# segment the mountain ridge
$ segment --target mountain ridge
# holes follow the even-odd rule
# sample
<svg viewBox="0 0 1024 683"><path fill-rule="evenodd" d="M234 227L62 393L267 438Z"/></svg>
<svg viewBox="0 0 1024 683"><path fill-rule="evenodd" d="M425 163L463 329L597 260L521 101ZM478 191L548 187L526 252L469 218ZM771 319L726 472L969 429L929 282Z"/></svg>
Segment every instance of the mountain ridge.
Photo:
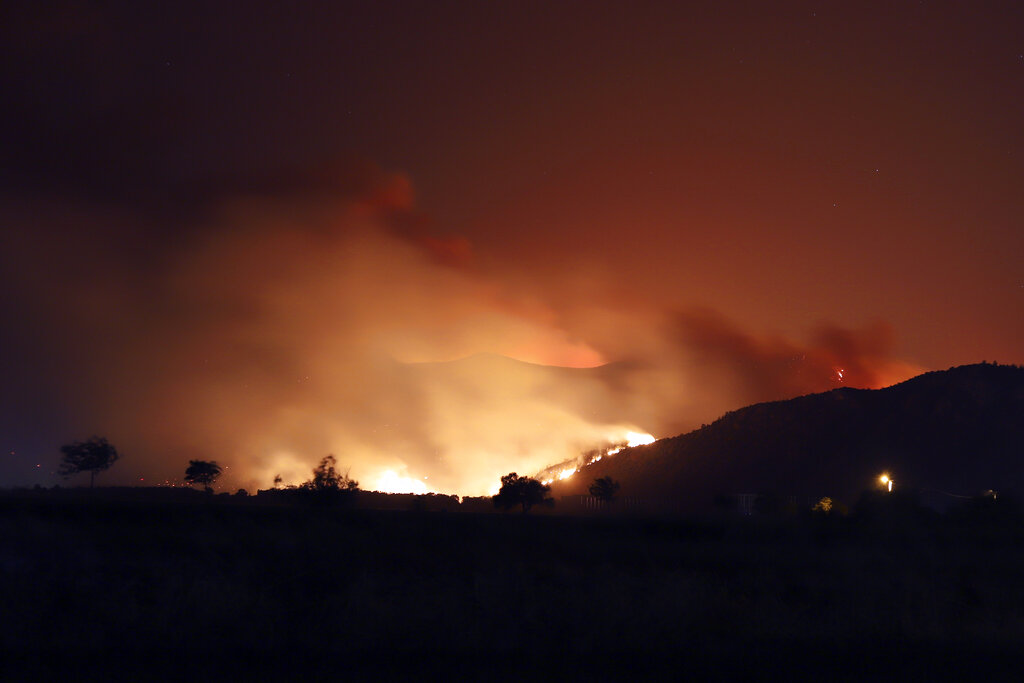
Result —
<svg viewBox="0 0 1024 683"><path fill-rule="evenodd" d="M586 467L570 479L553 485L555 495L584 494L592 479L607 475L621 482L623 494L666 501L685 511L707 509L716 497L744 493L769 494L807 499L826 496L852 504L863 491L877 485L878 475L887 471L899 487L927 494L939 491L970 495L989 489L1024 493L1024 367L983 363L928 372L883 389L840 388L785 400L758 403L728 412L700 429L626 450Z"/></svg>

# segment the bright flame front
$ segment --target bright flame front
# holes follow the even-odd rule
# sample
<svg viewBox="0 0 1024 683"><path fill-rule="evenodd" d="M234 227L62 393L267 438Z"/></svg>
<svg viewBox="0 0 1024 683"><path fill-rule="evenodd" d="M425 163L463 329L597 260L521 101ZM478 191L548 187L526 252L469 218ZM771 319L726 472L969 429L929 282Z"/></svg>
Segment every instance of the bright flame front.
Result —
<svg viewBox="0 0 1024 683"><path fill-rule="evenodd" d="M656 438L650 434L628 431L626 434L627 445L632 448L637 446L650 444L655 442Z"/></svg>
<svg viewBox="0 0 1024 683"><path fill-rule="evenodd" d="M378 478L375 483L371 488L377 491L387 493L402 493L425 494L431 492L423 481L409 477L401 476L393 470L385 470Z"/></svg>
<svg viewBox="0 0 1024 683"><path fill-rule="evenodd" d="M607 456L613 456L623 449L650 444L656 441L655 437L648 433L624 429L622 431L616 430L608 434L606 443L610 446L617 443L614 447L590 451L576 458L557 463L546 468L536 475L543 485L548 485L556 481L566 480L585 468L598 462Z"/></svg>

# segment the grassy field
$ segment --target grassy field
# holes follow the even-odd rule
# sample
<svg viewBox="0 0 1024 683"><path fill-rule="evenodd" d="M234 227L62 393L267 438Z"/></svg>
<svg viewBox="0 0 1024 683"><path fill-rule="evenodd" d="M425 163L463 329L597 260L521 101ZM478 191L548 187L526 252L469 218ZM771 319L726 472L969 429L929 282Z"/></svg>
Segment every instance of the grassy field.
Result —
<svg viewBox="0 0 1024 683"><path fill-rule="evenodd" d="M504 680L542 673L579 680L628 672L633 678L661 678L668 669L695 680L752 676L762 679L823 672L838 680L887 677L975 679L1015 662L1024 638L1024 529L1015 518L976 517L636 519L351 510L297 506L263 506L243 500L197 502L73 500L0 497L0 647L8 680L172 680L181 676L233 680L462 678Z"/></svg>

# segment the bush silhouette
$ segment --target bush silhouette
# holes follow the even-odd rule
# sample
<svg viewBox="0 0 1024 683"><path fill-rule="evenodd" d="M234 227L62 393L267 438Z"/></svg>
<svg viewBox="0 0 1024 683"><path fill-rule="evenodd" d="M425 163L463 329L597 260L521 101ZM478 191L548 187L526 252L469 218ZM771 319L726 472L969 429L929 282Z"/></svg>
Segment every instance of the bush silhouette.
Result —
<svg viewBox="0 0 1024 683"><path fill-rule="evenodd" d="M548 495L550 488L537 480L529 477L520 477L514 472L501 477L502 485L498 494L492 497L494 505L499 508L507 510L517 506L521 507L523 514L527 513L532 506L540 504L551 506L555 503Z"/></svg>
<svg viewBox="0 0 1024 683"><path fill-rule="evenodd" d="M353 496L358 489L358 482L348 476L347 469L343 474L336 469L336 459L332 454L324 457L313 471L313 477L299 486L298 490L301 495L309 496L309 501L317 505L331 505L350 502Z"/></svg>
<svg viewBox="0 0 1024 683"><path fill-rule="evenodd" d="M93 488L96 474L109 468L118 460L119 455L115 448L104 438L95 436L83 442L74 442L61 447L62 459L59 471L66 478L78 473L86 471L90 473L90 488Z"/></svg>
<svg viewBox="0 0 1024 683"><path fill-rule="evenodd" d="M190 460L189 466L186 470L185 476L185 480L188 484L193 485L198 484L202 485L207 492L212 492L212 483L222 474L222 467L214 461Z"/></svg>
<svg viewBox="0 0 1024 683"><path fill-rule="evenodd" d="M348 477L348 471L340 474L336 469L336 459L332 454L324 457L313 471L313 478L304 484L303 488L317 492L332 491L338 492L343 491L354 491L358 489L358 482Z"/></svg>
<svg viewBox="0 0 1024 683"><path fill-rule="evenodd" d="M589 488L590 494L604 503L611 503L620 487L620 483L615 481L609 476L597 478Z"/></svg>

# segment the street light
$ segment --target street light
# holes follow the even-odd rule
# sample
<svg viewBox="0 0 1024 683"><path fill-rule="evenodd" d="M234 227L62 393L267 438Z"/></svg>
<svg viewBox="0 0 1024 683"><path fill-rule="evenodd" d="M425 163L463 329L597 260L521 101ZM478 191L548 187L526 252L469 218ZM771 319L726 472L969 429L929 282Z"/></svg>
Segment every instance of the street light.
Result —
<svg viewBox="0 0 1024 683"><path fill-rule="evenodd" d="M879 479L880 482L883 486L887 486L888 493L892 491L893 484L893 480L886 474L882 474Z"/></svg>

